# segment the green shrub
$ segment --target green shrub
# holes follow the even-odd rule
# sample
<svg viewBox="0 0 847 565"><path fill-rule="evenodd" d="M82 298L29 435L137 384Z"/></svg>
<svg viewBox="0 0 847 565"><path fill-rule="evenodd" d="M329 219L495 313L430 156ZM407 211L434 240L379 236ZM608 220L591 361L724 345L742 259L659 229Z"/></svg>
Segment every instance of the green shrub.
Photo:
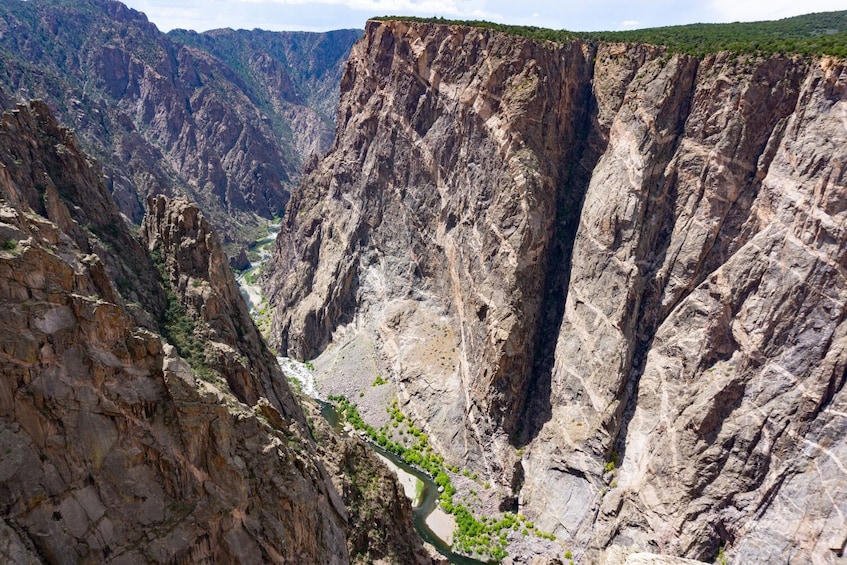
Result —
<svg viewBox="0 0 847 565"><path fill-rule="evenodd" d="M206 381L213 381L216 373L206 361L203 343L195 334L197 323L187 313L184 307L172 289L163 258L159 249L155 249L150 255L159 272L161 284L165 291L167 304L165 310L160 317L159 322L168 341L176 348L179 355L187 361L197 376Z"/></svg>
<svg viewBox="0 0 847 565"><path fill-rule="evenodd" d="M670 53L684 53L702 57L706 54L721 51L729 51L734 53L765 56L773 54L828 55L847 58L847 11L810 14L773 21L724 23L720 24L696 24L623 31L577 32L541 28L533 26L513 26L483 21L447 20L440 18L390 17L374 18L378 20L400 19L404 21L443 24L457 24L492 30L542 41L564 42L578 40L594 43L598 41L644 43L666 47Z"/></svg>

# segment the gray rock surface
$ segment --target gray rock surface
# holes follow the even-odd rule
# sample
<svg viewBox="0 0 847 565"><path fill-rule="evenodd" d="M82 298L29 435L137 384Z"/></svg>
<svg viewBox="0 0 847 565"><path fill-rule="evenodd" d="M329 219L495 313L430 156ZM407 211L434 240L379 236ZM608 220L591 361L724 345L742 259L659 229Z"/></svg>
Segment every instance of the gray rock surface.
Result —
<svg viewBox="0 0 847 565"><path fill-rule="evenodd" d="M363 40L355 46L342 85L338 135L330 153L307 174L301 190L290 203L265 286L276 311L272 339L280 350L301 358L315 357L342 327L374 340L383 373L390 376L405 407L450 462L460 463L514 489L523 513L593 563L610 547L711 561L722 546L733 563L768 562L778 559L834 563L844 559L845 420L844 416L847 199L844 182L846 78L844 61L826 58L669 55L651 47L613 44L544 43L476 28L389 21L369 22Z"/></svg>
<svg viewBox="0 0 847 565"><path fill-rule="evenodd" d="M232 252L255 239L268 219L280 214L308 156L325 151L331 141L333 128L332 106L336 103L341 64L360 31L354 30L306 34L220 30L203 34L181 31L163 34L142 14L114 0L80 0L72 2L1 0L0 7L0 82L9 98L22 102L35 98L46 100L61 122L75 129L82 147L100 161L108 187L123 214L138 224L144 215L146 199L150 194L190 195L220 232L225 246Z"/></svg>

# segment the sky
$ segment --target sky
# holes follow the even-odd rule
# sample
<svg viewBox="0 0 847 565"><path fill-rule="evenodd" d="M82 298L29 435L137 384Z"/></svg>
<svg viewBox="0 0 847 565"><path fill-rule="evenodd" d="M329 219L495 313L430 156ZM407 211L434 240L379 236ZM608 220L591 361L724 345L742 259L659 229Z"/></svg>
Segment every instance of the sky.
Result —
<svg viewBox="0 0 847 565"><path fill-rule="evenodd" d="M385 15L438 16L453 19L481 19L517 25L527 25L576 31L619 30L703 22L753 21L782 18L807 13L847 9L847 0L561 0L122 0L125 4L144 13L162 31L180 28L204 31L217 28L320 31L347 28L363 28L368 17Z"/></svg>

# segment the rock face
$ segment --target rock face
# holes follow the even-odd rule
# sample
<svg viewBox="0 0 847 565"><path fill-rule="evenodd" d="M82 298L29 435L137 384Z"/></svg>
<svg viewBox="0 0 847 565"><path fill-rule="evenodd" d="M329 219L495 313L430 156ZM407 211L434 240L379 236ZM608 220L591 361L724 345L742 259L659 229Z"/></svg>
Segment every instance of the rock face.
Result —
<svg viewBox="0 0 847 565"><path fill-rule="evenodd" d="M324 33L251 31L223 29L200 33L178 29L168 33L168 37L212 54L239 75L250 98L259 108L266 109L290 129L292 138L286 150L293 150L302 162L324 153L332 143L341 76L352 44L362 35L361 30L337 30Z"/></svg>
<svg viewBox="0 0 847 565"><path fill-rule="evenodd" d="M198 563L347 563L360 547L358 540L376 521L352 524L345 503L354 508L362 494L339 496L320 458L305 419L237 295L219 243L196 208L181 200L154 199L143 231L156 262L129 231L90 161L78 150L72 134L56 125L43 102L3 114L0 130L0 392L0 558L13 563L148 562ZM404 556L415 547L407 501L389 499L399 487L385 479L369 493L373 515L393 517L397 536L370 537L373 553ZM209 341L202 356L187 346L177 321L190 321L192 337ZM157 332L180 339L169 345Z"/></svg>
<svg viewBox="0 0 847 565"><path fill-rule="evenodd" d="M264 32L234 32L240 49L232 49L229 33L164 35L141 14L113 0L86 0L69 4L44 1L2 0L0 8L0 81L9 95L20 100L44 98L62 121L75 129L83 146L102 163L108 186L123 213L137 224L142 218L148 194L188 194L226 237L224 244L249 242L261 220L281 213L306 157L327 148L332 119L325 102L305 97L302 93L313 89L335 104L341 62L359 33L355 31L291 36ZM324 56L320 67L309 61L314 52Z"/></svg>
<svg viewBox="0 0 847 565"><path fill-rule="evenodd" d="M244 404L255 405L262 396L267 397L282 414L305 425L300 408L296 404L282 372L255 326L229 269L228 263L217 237L197 207L184 198L171 200L162 195L149 197L148 212L142 225L143 236L151 253L160 258L162 270L166 273L173 298L187 309L186 316L204 328L193 330L203 344L202 360L219 373L226 376L228 386Z"/></svg>
<svg viewBox="0 0 847 565"><path fill-rule="evenodd" d="M498 44L497 65L482 55L489 47L486 34L473 30L455 32L445 27L431 27L432 37L422 42L416 27L370 25L363 41L355 47L342 85L341 124L334 149L318 168L306 174L301 195L289 206L273 268L280 275L268 284L269 297L279 305L276 323L279 348L307 358L328 342L333 328L353 312L364 313L374 306L373 323L404 387L412 394L428 386L431 400L415 406L433 426L451 431L433 436L461 450L453 455L487 461L479 441L500 431L516 432L523 402L518 376L529 373L543 299L547 254L557 206L556 187L567 173L559 161L539 158L548 148L571 160L573 132L566 131L567 124L584 121L582 108L589 91L579 84L591 72L580 44L552 49L524 41ZM422 340L426 347L409 347L405 341L412 331L423 332L408 341ZM561 65L571 65L574 77L564 76ZM525 68L527 58L540 61ZM496 457L485 465L498 465Z"/></svg>
<svg viewBox="0 0 847 565"><path fill-rule="evenodd" d="M407 406L448 459L476 469L514 489L522 512L593 561L608 547L710 560L722 546L731 560L742 563L792 559L830 563L843 559L847 534L845 498L847 339L847 239L844 173L847 76L843 60L711 55L701 60L639 45L538 42L474 27L370 21L362 41L354 47L343 81L336 143L326 158L309 171L288 209L265 288L276 309L273 338L278 348L302 359L316 356L339 328L372 334L382 362Z"/></svg>
<svg viewBox="0 0 847 565"><path fill-rule="evenodd" d="M311 423L313 435L316 441L318 455L327 468L348 512L347 531L347 546L352 563L367 565L372 563L421 564L443 563L434 560L424 548L420 536L409 528L413 520L411 506L395 476L374 454L372 449L356 438L335 433L319 413L316 405L307 402L304 406Z"/></svg>

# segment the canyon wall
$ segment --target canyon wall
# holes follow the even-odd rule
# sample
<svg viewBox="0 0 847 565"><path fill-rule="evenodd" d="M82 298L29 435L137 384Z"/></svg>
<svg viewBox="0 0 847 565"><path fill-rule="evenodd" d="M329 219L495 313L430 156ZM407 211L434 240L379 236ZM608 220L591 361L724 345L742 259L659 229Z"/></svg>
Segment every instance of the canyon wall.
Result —
<svg viewBox="0 0 847 565"><path fill-rule="evenodd" d="M0 560L16 563L120 562L125 563L364 563L383 558L402 563L426 563L429 559L411 525L411 507L388 469L356 439L338 437L314 413L307 419L245 309L217 237L196 207L183 199L154 198L142 231L153 258L126 225L91 159L81 152L71 131L58 126L43 101L3 113L0 129L0 379Z"/></svg>
<svg viewBox="0 0 847 565"><path fill-rule="evenodd" d="M136 224L143 218L147 195L190 195L221 234L223 244L231 252L261 236L267 220L281 213L306 159L325 150L330 143L334 117L326 102L335 106L342 64L360 32L354 29L313 35L223 30L208 33L178 32L163 34L140 13L112 0L87 0L72 2L1 0L0 9L0 82L13 100L44 99L61 121L74 129L83 148L98 159L106 176L106 183L121 211Z"/></svg>
<svg viewBox="0 0 847 565"><path fill-rule="evenodd" d="M611 546L711 560L721 547L738 563L791 559L829 563L842 559L847 538L845 457L847 352L844 158L847 141L844 61L828 58L672 55L644 45L542 42L474 27L373 20L352 52L342 84L335 144L326 158L311 167L289 205L265 287L276 309L272 339L281 352L310 359L340 335L368 334L405 407L448 460L474 469L511 488L522 512L593 561Z"/></svg>

